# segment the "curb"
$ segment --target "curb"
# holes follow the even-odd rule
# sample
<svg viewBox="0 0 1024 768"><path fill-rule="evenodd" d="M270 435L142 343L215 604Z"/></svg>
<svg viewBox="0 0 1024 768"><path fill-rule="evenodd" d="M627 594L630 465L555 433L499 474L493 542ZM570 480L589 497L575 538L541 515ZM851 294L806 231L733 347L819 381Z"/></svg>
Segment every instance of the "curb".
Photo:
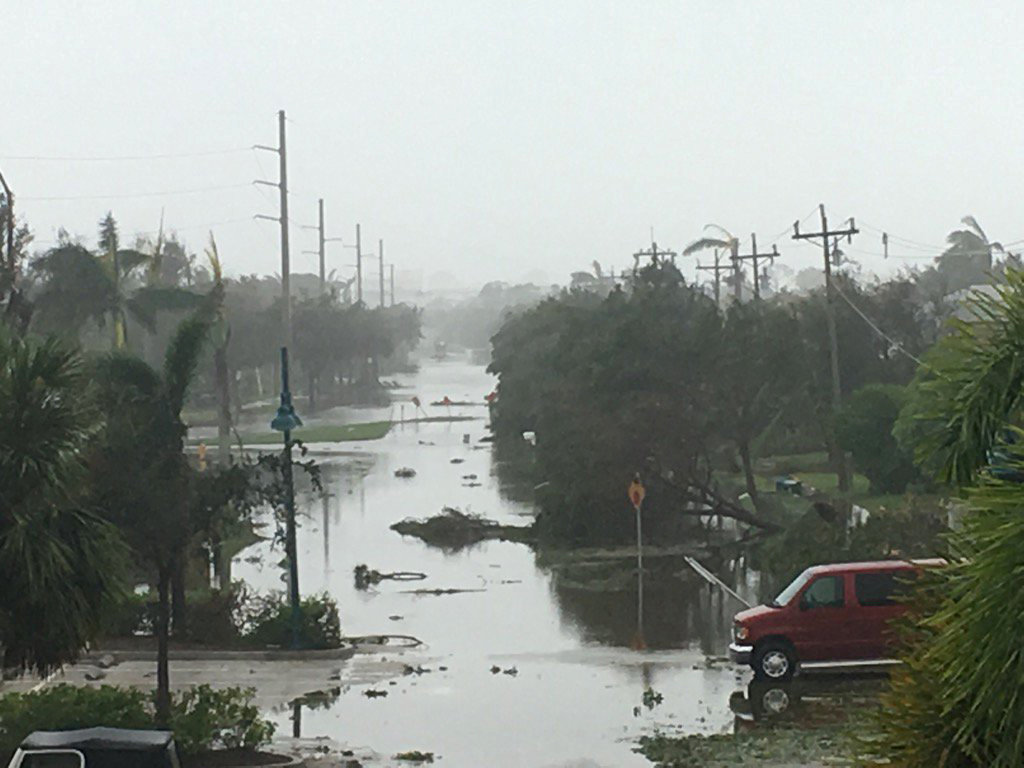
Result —
<svg viewBox="0 0 1024 768"><path fill-rule="evenodd" d="M343 647L336 649L301 650L278 649L260 650L242 650L192 649L170 650L168 656L169 661L286 661L347 660L355 654L354 647ZM112 657L114 663L129 661L157 661L157 652L153 650L98 650L82 655L77 663L109 663Z"/></svg>

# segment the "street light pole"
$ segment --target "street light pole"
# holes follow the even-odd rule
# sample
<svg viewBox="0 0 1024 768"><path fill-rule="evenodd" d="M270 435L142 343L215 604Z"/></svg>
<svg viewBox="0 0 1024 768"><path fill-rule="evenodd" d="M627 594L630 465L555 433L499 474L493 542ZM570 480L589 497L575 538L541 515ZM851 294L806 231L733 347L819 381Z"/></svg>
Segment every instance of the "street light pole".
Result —
<svg viewBox="0 0 1024 768"><path fill-rule="evenodd" d="M302 421L295 412L289 387L288 364L288 350L284 345L281 349L281 363L282 385L279 410L270 425L274 430L283 432L284 444L284 456L283 473L285 485L286 537L285 545L289 571L289 599L291 611L292 647L299 648L301 643L301 613L297 558L296 520L292 458L292 430L302 425Z"/></svg>

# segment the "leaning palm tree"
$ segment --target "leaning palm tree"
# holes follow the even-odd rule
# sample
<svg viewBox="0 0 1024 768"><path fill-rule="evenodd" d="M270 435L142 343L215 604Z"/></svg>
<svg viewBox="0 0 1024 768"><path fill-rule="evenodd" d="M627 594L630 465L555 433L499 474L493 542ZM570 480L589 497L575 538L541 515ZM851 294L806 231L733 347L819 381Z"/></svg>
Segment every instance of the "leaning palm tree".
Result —
<svg viewBox="0 0 1024 768"><path fill-rule="evenodd" d="M994 254L1006 252L1001 243L989 241L988 237L973 216L966 216L960 221L966 228L953 231L947 237L948 248L936 259L939 270L950 276L950 290L962 289L981 283L988 282L993 269Z"/></svg>
<svg viewBox="0 0 1024 768"><path fill-rule="evenodd" d="M99 424L99 412L91 406L81 356L56 341L19 340L0 336L0 471L0 619L0 644L3 666L37 670L40 674L75 659L82 648L96 635L104 606L121 596L125 547L115 528L87 509L82 491L85 479L84 453Z"/></svg>
<svg viewBox="0 0 1024 768"><path fill-rule="evenodd" d="M734 266L734 272L732 278L737 299L741 299L742 283L742 274L739 268L739 261L737 260L739 243L738 239L723 227L713 224L709 224L704 227L704 231L713 230L718 232L719 237L703 237L689 244L683 251L684 256L711 249L716 250L716 267L717 265L717 250L726 250L730 253ZM716 305L719 299L716 294ZM716 273L716 286L717 284L717 271Z"/></svg>
<svg viewBox="0 0 1024 768"><path fill-rule="evenodd" d="M184 454L184 440L187 429L180 414L210 328L211 314L206 307L181 323L167 347L162 371L156 370L137 357L115 351L98 361L96 373L101 407L108 416L92 457L93 490L96 504L123 531L140 564L154 573L158 592L158 608L156 626L158 653L156 702L159 719L165 723L169 712L168 646L170 629L170 592L173 578L183 562L191 535L189 520L189 497L191 473Z"/></svg>
<svg viewBox="0 0 1024 768"><path fill-rule="evenodd" d="M138 250L121 248L116 222L110 213L100 222L97 255L77 243L63 242L36 260L32 266L41 278L42 286L36 302L40 322L46 330L76 337L84 325L92 322L104 327L110 324L113 349L124 350L128 345L127 320L129 316L149 331L156 331L156 315L162 311L194 309L202 300L201 295L177 286L163 286L156 284L140 284L139 272L153 263L160 253L148 254ZM156 248L162 247L162 237Z"/></svg>
<svg viewBox="0 0 1024 768"><path fill-rule="evenodd" d="M962 528L949 539L954 561L929 579L930 599L918 622L904 671L896 675L879 723L883 738L878 746L893 763L905 766L987 767L1006 768L1019 765L1024 749L1024 697L1020 697L1020 681L1024 679L1024 656L1020 651L1020 628L1024 623L1024 464L1019 425L1024 415L1024 272L1010 269L994 294L978 292L967 301L970 318L954 321L949 334L941 339L923 361L897 426L897 438L915 447L918 460L937 469L940 478L966 491L969 511Z"/></svg>

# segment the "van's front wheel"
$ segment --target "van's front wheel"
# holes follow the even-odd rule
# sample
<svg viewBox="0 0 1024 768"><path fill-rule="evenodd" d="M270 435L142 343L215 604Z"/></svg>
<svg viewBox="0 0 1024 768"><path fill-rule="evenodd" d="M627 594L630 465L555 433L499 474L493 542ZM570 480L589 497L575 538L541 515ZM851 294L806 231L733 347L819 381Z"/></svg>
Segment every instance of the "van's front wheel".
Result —
<svg viewBox="0 0 1024 768"><path fill-rule="evenodd" d="M768 641L758 646L755 650L752 664L756 678L775 681L787 680L794 675L796 664L796 660L790 645L780 641Z"/></svg>

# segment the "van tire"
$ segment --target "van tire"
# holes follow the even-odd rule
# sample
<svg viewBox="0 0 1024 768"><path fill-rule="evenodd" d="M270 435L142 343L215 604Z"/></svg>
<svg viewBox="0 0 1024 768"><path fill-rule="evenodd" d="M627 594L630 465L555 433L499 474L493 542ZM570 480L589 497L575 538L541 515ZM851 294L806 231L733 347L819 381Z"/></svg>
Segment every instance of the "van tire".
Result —
<svg viewBox="0 0 1024 768"><path fill-rule="evenodd" d="M756 647L752 661L755 678L761 680L779 681L788 680L793 676L796 670L796 658L791 645L783 640L767 640Z"/></svg>

